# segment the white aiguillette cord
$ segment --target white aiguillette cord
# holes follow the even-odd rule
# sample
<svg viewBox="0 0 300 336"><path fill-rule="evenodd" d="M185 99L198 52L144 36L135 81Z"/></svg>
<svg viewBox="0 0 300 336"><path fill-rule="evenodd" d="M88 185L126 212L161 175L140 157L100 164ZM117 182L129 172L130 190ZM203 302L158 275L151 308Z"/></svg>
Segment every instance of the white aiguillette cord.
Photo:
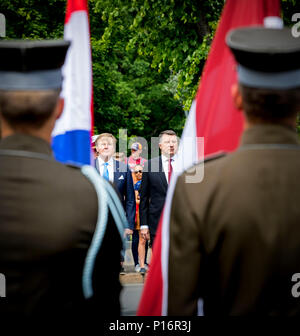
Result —
<svg viewBox="0 0 300 336"><path fill-rule="evenodd" d="M123 245L123 252L125 249L124 230L128 225L124 209L118 196L110 183L100 176L94 167L86 165L81 168L82 173L94 184L98 198L98 218L93 238L89 249L86 258L83 271L83 276L82 281L84 297L89 298L93 295L92 280L92 275L97 254L101 246L104 236L108 219L108 208L111 212L119 232Z"/></svg>
<svg viewBox="0 0 300 336"><path fill-rule="evenodd" d="M118 196L110 183L100 176L94 167L85 164L81 169L82 174L88 178L94 186L98 197L98 217L95 230L90 247L89 247L84 265L82 281L83 291L84 296L86 299L92 297L93 293L92 280L92 276L94 268L96 256L101 246L104 236L108 219L108 212L110 209L123 243L123 253L125 249L124 231L125 227L128 227L128 224L124 209ZM45 160L53 162L56 160L50 155L41 153L19 150L14 150L0 149L0 156L20 157Z"/></svg>

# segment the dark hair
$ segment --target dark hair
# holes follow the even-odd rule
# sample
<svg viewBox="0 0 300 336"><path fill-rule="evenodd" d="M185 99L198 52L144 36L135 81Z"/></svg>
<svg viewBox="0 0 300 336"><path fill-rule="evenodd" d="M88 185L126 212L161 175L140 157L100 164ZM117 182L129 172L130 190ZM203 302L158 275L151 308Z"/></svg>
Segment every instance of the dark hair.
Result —
<svg viewBox="0 0 300 336"><path fill-rule="evenodd" d="M271 123L277 123L285 119L295 116L300 109L300 87L292 89L278 90L280 89L274 89L252 88L239 84L240 90L243 100L243 109L249 121L259 121Z"/></svg>
<svg viewBox="0 0 300 336"><path fill-rule="evenodd" d="M159 135L159 144L161 141L161 139L164 134L173 136L177 136L175 132L176 131L170 130L166 130L162 131Z"/></svg>
<svg viewBox="0 0 300 336"><path fill-rule="evenodd" d="M40 91L0 91L0 112L9 125L14 128L23 125L37 128L41 127L52 114L57 103L59 96L60 90L44 90Z"/></svg>

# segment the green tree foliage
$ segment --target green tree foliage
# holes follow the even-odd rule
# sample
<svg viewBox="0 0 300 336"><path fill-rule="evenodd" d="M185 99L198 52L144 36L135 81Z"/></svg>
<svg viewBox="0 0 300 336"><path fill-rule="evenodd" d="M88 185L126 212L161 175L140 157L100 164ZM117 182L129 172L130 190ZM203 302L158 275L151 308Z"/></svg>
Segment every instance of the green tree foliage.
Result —
<svg viewBox="0 0 300 336"><path fill-rule="evenodd" d="M284 24L290 26L294 24L291 20L294 13L300 13L300 4L299 0L281 0L282 15L284 22Z"/></svg>
<svg viewBox="0 0 300 336"><path fill-rule="evenodd" d="M224 4L223 0L89 0L92 49L94 93L95 133L110 132L118 136L119 128L127 128L129 137L142 136L149 140L163 129L173 129L180 134L184 126L185 116L188 112L196 92L203 68L218 21ZM66 0L1 0L0 13L4 13L7 23L7 38L61 38L63 34ZM300 12L298 0L281 0L285 24L291 24L291 17L296 12Z"/></svg>
<svg viewBox="0 0 300 336"><path fill-rule="evenodd" d="M65 0L10 0L1 0L0 5L0 13L4 14L6 18L6 36L11 39L15 38L20 39L34 39L57 38L63 38L64 17L66 2Z"/></svg>
<svg viewBox="0 0 300 336"><path fill-rule="evenodd" d="M180 134L184 125L185 117L184 111L188 111L196 91L203 66L209 49L209 45L223 5L223 1L179 1L169 0L165 1L149 0L92 0L90 4L93 44L94 78L95 87L99 88L95 94L95 115L97 131L108 129L127 128L130 136L138 135L147 137L156 136L161 130L170 128L174 129Z"/></svg>

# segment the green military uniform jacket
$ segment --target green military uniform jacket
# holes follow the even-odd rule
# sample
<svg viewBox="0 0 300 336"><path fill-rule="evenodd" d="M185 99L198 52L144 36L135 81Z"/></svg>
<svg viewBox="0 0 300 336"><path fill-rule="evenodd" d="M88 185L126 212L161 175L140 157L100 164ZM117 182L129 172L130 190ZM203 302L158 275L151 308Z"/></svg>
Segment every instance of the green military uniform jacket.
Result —
<svg viewBox="0 0 300 336"><path fill-rule="evenodd" d="M240 148L234 153L204 164L204 180L200 183L185 183L186 172L181 176L177 183L171 210L168 288L168 315L195 315L198 310L198 299L203 299L204 315L236 315L251 314L274 315L291 315L300 313L300 300L292 296L292 288L295 284L292 280L293 274L300 272L300 152L298 144L298 137L295 131L283 126L262 125L250 128L244 132ZM277 144L274 148L271 144Z"/></svg>
<svg viewBox="0 0 300 336"><path fill-rule="evenodd" d="M81 278L84 262L96 225L98 212L97 197L94 187L81 173L79 169L63 165L54 160L49 144L41 139L26 135L17 134L0 140L0 150L20 150L47 155L47 159L0 155L0 272L6 276L6 298L1 300L0 313L26 316L47 315L53 317L79 314L81 316L94 314L98 316L116 314L120 313L119 296L121 287L119 281L121 240L114 223L110 218L103 243L97 258L93 275L94 297L86 301L83 297Z"/></svg>

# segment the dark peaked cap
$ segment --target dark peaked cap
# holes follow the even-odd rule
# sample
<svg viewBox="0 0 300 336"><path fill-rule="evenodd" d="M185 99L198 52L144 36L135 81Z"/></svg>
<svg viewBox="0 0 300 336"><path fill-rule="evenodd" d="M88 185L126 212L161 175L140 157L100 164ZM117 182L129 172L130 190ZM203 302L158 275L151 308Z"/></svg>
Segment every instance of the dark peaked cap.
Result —
<svg viewBox="0 0 300 336"><path fill-rule="evenodd" d="M232 52L238 64L238 74L239 82L247 86L251 87L275 89L287 89L300 87L300 39L292 36L291 30L287 28L279 29L259 27L245 27L230 31L227 36L226 41Z"/></svg>
<svg viewBox="0 0 300 336"><path fill-rule="evenodd" d="M26 90L54 88L60 85L62 80L61 73L61 68L64 63L66 54L70 43L69 41L61 40L27 41L29 40L9 40L7 41L0 41L0 88L5 90L14 89L22 89Z"/></svg>
<svg viewBox="0 0 300 336"><path fill-rule="evenodd" d="M258 27L247 27L233 30L228 33L226 41L233 53L238 63L248 68L259 71L268 72L278 72L292 70L300 68L300 38L293 37L289 28L277 29Z"/></svg>
<svg viewBox="0 0 300 336"><path fill-rule="evenodd" d="M22 71L43 70L60 68L64 63L66 52L71 42L61 40L35 41L11 40L0 42L0 70L9 71Z"/></svg>

